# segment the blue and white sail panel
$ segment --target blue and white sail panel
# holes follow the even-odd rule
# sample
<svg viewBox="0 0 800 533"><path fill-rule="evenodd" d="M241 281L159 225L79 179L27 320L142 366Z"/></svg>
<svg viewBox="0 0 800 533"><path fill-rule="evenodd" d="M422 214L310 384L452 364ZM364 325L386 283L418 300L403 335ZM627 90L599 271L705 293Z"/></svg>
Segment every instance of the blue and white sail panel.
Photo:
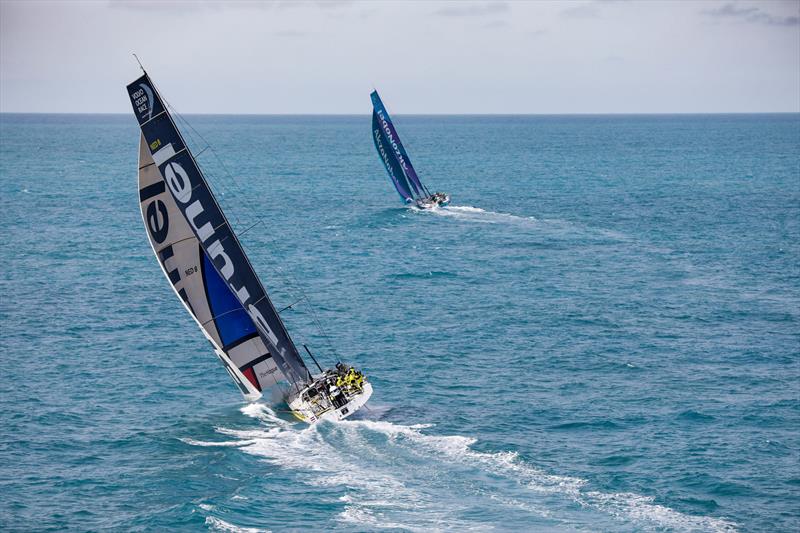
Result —
<svg viewBox="0 0 800 533"><path fill-rule="evenodd" d="M231 228L170 116L146 74L127 87L133 107L140 124L146 148L165 185L166 192L172 197L177 213L186 223L213 269L227 287L252 321L257 332L283 376L296 386L310 381L311 376Z"/></svg>
<svg viewBox="0 0 800 533"><path fill-rule="evenodd" d="M410 191L409 183L406 179L401 166L392 149L381 126L380 120L376 112L373 110L372 129L372 135L375 146L379 156L393 184L403 200L408 203L413 201L413 196Z"/></svg>
<svg viewBox="0 0 800 533"><path fill-rule="evenodd" d="M149 240L160 265L171 286L214 348L215 352L247 399L254 400L260 397L262 390L277 383L283 377L258 334L255 325L211 263L171 194L167 190L167 186L152 158L143 135L140 142L139 175L139 187L140 205Z"/></svg>
<svg viewBox="0 0 800 533"><path fill-rule="evenodd" d="M426 195L425 188L421 183L406 151L394 126L390 116L376 90L370 94L373 105L374 113L378 118L380 126L392 149L398 162L411 186L417 195Z"/></svg>

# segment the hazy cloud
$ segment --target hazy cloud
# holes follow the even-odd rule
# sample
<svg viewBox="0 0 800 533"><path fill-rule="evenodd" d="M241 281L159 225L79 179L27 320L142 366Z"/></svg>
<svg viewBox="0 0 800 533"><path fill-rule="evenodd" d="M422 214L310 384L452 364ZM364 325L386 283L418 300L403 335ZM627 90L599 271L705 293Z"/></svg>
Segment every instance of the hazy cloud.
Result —
<svg viewBox="0 0 800 533"><path fill-rule="evenodd" d="M703 14L716 18L741 21L751 23L763 24L779 26L795 26L800 25L800 18L798 15L782 16L775 16L764 11L756 7L739 7L733 3L727 3L718 8L709 10L704 10Z"/></svg>
<svg viewBox="0 0 800 533"><path fill-rule="evenodd" d="M593 4L581 4L561 11L561 16L568 18L584 19L597 18L600 13L598 7Z"/></svg>
<svg viewBox="0 0 800 533"><path fill-rule="evenodd" d="M702 3L668 0L628 2L543 0L523 2L393 0L342 2L292 2L104 0L0 0L0 112L58 112L131 113L123 88L139 71L130 53L135 50L168 96L187 113L364 113L369 89L378 85L403 113L528 113L800 112L800 37L797 1L717 0ZM403 42L403 69L386 59L384 43Z"/></svg>
<svg viewBox="0 0 800 533"><path fill-rule="evenodd" d="M510 7L504 2L489 2L485 3L463 3L444 7L434 12L435 15L454 17L462 17L494 15L500 13L508 11Z"/></svg>
<svg viewBox="0 0 800 533"><path fill-rule="evenodd" d="M502 28L508 26L508 23L502 20L493 20L483 25L483 28L492 29Z"/></svg>
<svg viewBox="0 0 800 533"><path fill-rule="evenodd" d="M113 8L117 8L150 12L160 11L179 12L188 12L209 11L227 9L259 9L263 8L274 7L275 3L250 2L242 0L232 0L228 2L216 1L204 1L188 2L177 0L109 0L108 5Z"/></svg>
<svg viewBox="0 0 800 533"><path fill-rule="evenodd" d="M195 12L200 11L217 11L235 9L273 9L282 10L298 8L315 8L332 10L353 5L353 0L318 0L314 1L304 0L228 0L224 1L218 0L196 0L191 2L183 0L107 0L111 7L145 11Z"/></svg>
<svg viewBox="0 0 800 533"><path fill-rule="evenodd" d="M295 30L281 30L279 31L273 32L273 36L274 35L281 37L302 37L308 35L308 32L299 31Z"/></svg>

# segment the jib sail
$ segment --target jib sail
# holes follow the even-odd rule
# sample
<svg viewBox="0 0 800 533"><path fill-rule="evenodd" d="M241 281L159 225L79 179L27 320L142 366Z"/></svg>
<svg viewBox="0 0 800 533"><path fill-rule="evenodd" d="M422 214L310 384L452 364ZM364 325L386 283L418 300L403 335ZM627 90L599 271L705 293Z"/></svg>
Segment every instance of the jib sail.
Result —
<svg viewBox="0 0 800 533"><path fill-rule="evenodd" d="M428 194L426 189L419 179L415 170L394 126L392 121L377 91L373 91L370 96L373 104L373 136L375 139L376 121L377 127L382 133L386 148L390 155L402 172L406 183L410 184L411 188L417 197ZM379 148L379 155L382 155Z"/></svg>
<svg viewBox="0 0 800 533"><path fill-rule="evenodd" d="M309 381L311 376L221 209L148 76L146 74L127 87L142 132L140 150L139 191L142 214L154 252L167 278L212 345L234 380L248 399L257 398L263 388L272 385L282 377L297 386Z"/></svg>

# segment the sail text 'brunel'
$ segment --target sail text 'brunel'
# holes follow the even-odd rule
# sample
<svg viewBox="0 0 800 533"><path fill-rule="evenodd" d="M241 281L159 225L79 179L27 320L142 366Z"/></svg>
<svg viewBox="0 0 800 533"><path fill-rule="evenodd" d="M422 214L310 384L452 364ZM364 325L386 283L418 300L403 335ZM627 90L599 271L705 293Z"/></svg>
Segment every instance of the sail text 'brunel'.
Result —
<svg viewBox="0 0 800 533"><path fill-rule="evenodd" d="M372 393L371 385L362 373L339 362L334 369L323 370L306 346L322 374L312 376L247 257L242 246L149 77L145 75L128 86L128 92L141 129L139 148L139 200L141 212L154 253L171 286L212 346L216 354L247 400L256 401L267 387L283 388L283 397L292 413L301 420L312 423L324 418L345 419L367 402Z"/></svg>
<svg viewBox="0 0 800 533"><path fill-rule="evenodd" d="M197 220L204 214L204 209L201 199L192 199L192 189L188 176L182 166L176 162L166 164L164 174L165 180L177 201L186 206L185 211L187 219L202 243L206 244L205 248L211 260L222 259L222 266L219 266L219 271L241 303L245 306L249 313L266 334L271 342L276 345L279 341L259 310L251 302L251 296L244 285L237 288L231 280L235 272L235 266L226 252L222 241L218 238L210 242L216 235L210 222L206 222L201 226L197 227ZM165 150L172 152L171 144L152 154L154 159L158 163L160 151Z"/></svg>
<svg viewBox="0 0 800 533"><path fill-rule="evenodd" d="M182 214L208 260L210 266L227 286L252 322L248 325L247 320L241 319L238 328L255 330L268 348L267 357L272 357L283 375L293 384L298 385L310 381L311 377L246 256L231 227L212 194L201 172L146 74L128 87L134 110L141 127L148 151L163 180L160 185L166 184L177 213ZM153 235L154 240L165 239L164 230L158 223L159 216L164 226L168 226L167 213L171 210L157 203L142 208L147 214L149 230L158 230ZM224 329L230 305L224 296L220 296L219 308L224 310L222 315L212 317ZM255 386L260 390L262 384L252 376ZM245 361L243 373L253 368ZM189 271L196 271L198 267L190 267Z"/></svg>

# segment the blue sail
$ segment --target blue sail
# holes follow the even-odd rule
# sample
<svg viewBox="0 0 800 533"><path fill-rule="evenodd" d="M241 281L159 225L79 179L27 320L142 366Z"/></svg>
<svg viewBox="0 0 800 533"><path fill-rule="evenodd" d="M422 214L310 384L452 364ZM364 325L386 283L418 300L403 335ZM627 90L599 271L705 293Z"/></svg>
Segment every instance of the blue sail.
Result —
<svg viewBox="0 0 800 533"><path fill-rule="evenodd" d="M396 159L407 179L417 196L423 195L427 195L427 190L421 182L402 143L390 117L377 91L373 91L370 96L373 104L374 113L377 117L382 130L389 143Z"/></svg>
<svg viewBox="0 0 800 533"><path fill-rule="evenodd" d="M386 170L396 189L405 202L413 202L413 196L410 192L410 187L402 168L386 136L385 132L381 126L380 120L376 112L373 112L372 127L372 135L375 146L379 156L386 169Z"/></svg>

